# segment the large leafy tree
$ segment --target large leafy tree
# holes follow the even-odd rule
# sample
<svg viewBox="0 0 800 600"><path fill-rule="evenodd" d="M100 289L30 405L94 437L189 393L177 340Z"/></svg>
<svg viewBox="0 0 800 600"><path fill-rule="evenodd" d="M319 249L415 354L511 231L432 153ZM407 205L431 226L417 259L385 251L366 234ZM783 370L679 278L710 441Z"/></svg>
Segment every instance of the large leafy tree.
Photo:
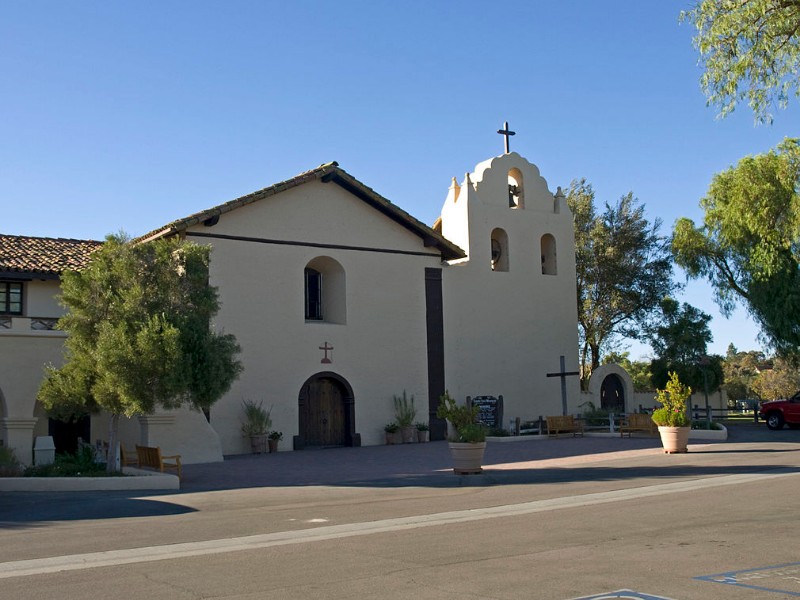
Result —
<svg viewBox="0 0 800 600"><path fill-rule="evenodd" d="M602 362L604 364L617 364L623 368L631 377L636 392L646 392L655 390L651 380L650 360L644 360L630 361L630 352L626 351L622 352L612 351L604 355Z"/></svg>
<svg viewBox="0 0 800 600"><path fill-rule="evenodd" d="M723 382L722 358L717 356L706 356L707 346L713 339L709 326L711 316L686 303L681 304L668 296L661 301L662 318L660 322L649 330L648 336L656 358L651 363L652 381L656 388L663 388L670 379L670 373L677 373L681 382L688 385L695 391L702 391L707 384L709 390L717 389Z"/></svg>
<svg viewBox="0 0 800 600"><path fill-rule="evenodd" d="M763 352L759 351L739 352L733 344L729 344L723 366L725 381L724 387L731 402L753 398L755 391L754 383L762 371L768 368L772 368L772 363L768 362Z"/></svg>
<svg viewBox="0 0 800 600"><path fill-rule="evenodd" d="M765 342L783 355L797 354L800 344L800 197L797 192L800 181L800 147L797 140L788 139L766 154L743 158L736 166L714 176L707 195L700 203L705 212L703 224L698 227L688 218L680 218L675 225L672 246L677 263L684 268L690 277L707 279L714 288L715 298L723 313L729 315L738 301L742 301L761 329Z"/></svg>
<svg viewBox="0 0 800 600"><path fill-rule="evenodd" d="M198 409L208 408L227 391L242 369L236 357L239 349L234 336L216 333L210 324L219 307L216 288L208 284L209 248L174 239L163 239L143 244L136 244L119 235L108 237L106 243L95 253L89 266L81 272L66 272L62 280L61 303L68 309L57 325L69 334L65 343L66 361L60 369L49 368L37 396L49 413L61 416L105 410L111 414L109 437L110 451L107 469L114 470L119 417L152 413L157 407L174 408L186 404Z"/></svg>
<svg viewBox="0 0 800 600"><path fill-rule="evenodd" d="M770 364L762 368L752 383L752 388L761 400L772 400L790 397L800 389L800 370L792 363L778 357L772 360Z"/></svg>
<svg viewBox="0 0 800 600"><path fill-rule="evenodd" d="M659 234L661 222L657 219L650 223L645 217L643 205L630 193L623 196L614 204L606 203L599 213L595 206L595 194L593 188L585 179L571 181L566 198L574 217L575 229L579 335L581 347L581 379L586 382L594 369L600 365L603 353L613 349L622 338L640 339L647 323L658 310L660 299L674 291L676 285L672 279L672 263L668 241Z"/></svg>
<svg viewBox="0 0 800 600"><path fill-rule="evenodd" d="M700 53L700 62L704 69L700 82L710 104L718 106L722 117L733 111L737 102L746 101L760 122L771 122L773 105L785 107L790 97L800 95L800 37L800 3L796 0L701 0L689 11L682 14L682 18L693 22L697 30L693 43Z"/></svg>

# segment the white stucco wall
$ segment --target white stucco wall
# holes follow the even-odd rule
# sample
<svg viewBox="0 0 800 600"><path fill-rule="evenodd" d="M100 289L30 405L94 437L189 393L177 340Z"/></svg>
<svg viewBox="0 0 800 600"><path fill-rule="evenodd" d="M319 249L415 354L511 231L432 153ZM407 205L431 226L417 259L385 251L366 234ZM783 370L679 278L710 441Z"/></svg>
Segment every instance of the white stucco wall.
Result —
<svg viewBox="0 0 800 600"><path fill-rule="evenodd" d="M425 248L420 239L336 185L312 182L224 215L214 227L196 226L191 231L217 235L230 235L305 243L355 246L363 250L284 245L237 240L194 238L196 242L212 244L211 283L219 288L222 306L214 326L235 335L242 348L243 373L231 391L212 408L212 425L219 434L224 454L249 452L249 442L241 436L242 399L262 400L272 411L273 428L284 433L281 449L291 449L293 436L299 433L298 397L302 386L314 374L331 370L349 382L355 397L356 429L365 445L383 443L383 425L394 419L393 394L414 394L419 420L427 420L427 355L425 309L425 267L442 265L434 250ZM344 270L346 283L346 324L304 321L304 268L313 258L325 255L337 261ZM326 342L333 347L331 364L320 364L324 353L318 348ZM423 252L430 256L415 256L379 252L374 249Z"/></svg>
<svg viewBox="0 0 800 600"><path fill-rule="evenodd" d="M16 456L26 464L31 463L33 435L47 435L47 419L42 410L37 408L36 397L47 364L60 365L63 360L63 345L65 334L58 331L40 331L31 329L31 317L57 318L64 312L55 299L59 289L58 281L25 281L23 295L23 316L11 318L11 328L0 328L0 420L0 439L15 450Z"/></svg>
<svg viewBox="0 0 800 600"><path fill-rule="evenodd" d="M468 395L504 395L505 422L517 416L525 420L562 412L561 381L546 374L560 371L560 355L566 356L566 371L577 371L577 317L572 217L563 199L555 199L537 168L514 152L479 164L474 172L466 177L457 190L451 189L442 211L442 234L469 250L469 259L455 262L444 270L446 384L451 394L461 401ZM491 271L491 233L496 228L504 229L508 238L508 272ZM544 234L554 235L557 245L557 275L542 274L540 240ZM508 173L515 168L522 176L524 205L510 209L508 201ZM580 401L578 377L568 377L567 382L568 411L572 412Z"/></svg>

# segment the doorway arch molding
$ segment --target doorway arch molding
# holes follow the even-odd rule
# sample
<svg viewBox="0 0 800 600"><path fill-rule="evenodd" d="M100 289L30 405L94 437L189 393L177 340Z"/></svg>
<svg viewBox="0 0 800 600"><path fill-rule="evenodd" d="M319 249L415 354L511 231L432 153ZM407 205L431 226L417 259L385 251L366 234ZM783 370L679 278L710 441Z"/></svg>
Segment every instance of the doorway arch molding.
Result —
<svg viewBox="0 0 800 600"><path fill-rule="evenodd" d="M311 385L326 380L332 381L338 388L341 394L343 409L343 445L354 447L361 446L361 435L355 431L355 398L352 386L345 378L333 371L320 371L309 377L301 386L298 396L298 434L293 437L293 446L296 451L308 447L308 441L305 434L307 424L302 421L307 413L309 398L309 390Z"/></svg>
<svg viewBox="0 0 800 600"><path fill-rule="evenodd" d="M597 407L601 407L601 391L603 383L608 376L616 376L621 381L624 393L625 405L626 412L630 410L630 404L634 399L634 388L632 378L624 368L617 364L605 364L594 370L591 375L588 390L591 396L591 400Z"/></svg>

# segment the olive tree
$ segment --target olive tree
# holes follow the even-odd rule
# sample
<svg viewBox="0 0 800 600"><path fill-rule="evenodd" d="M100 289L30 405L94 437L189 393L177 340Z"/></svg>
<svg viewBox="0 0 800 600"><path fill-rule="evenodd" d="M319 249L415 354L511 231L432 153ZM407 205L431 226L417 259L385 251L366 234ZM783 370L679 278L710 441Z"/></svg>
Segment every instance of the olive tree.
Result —
<svg viewBox="0 0 800 600"><path fill-rule="evenodd" d="M197 409L208 408L228 390L241 371L241 365L236 358L239 348L233 336L214 332L211 321L219 309L217 290L208 284L209 248L172 238L140 244L130 242L124 235L109 236L84 270L63 274L60 301L67 310L57 326L68 333L65 345L65 362L61 368L49 367L37 397L50 414L61 416L105 410L110 414L108 471L115 469L119 417L152 413L157 407L176 408L185 404Z"/></svg>

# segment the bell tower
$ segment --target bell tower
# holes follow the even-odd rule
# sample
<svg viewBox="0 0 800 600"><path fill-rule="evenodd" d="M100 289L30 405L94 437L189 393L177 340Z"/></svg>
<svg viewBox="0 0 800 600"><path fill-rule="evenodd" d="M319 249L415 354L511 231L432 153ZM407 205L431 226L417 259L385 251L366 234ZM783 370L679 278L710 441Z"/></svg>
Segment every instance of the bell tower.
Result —
<svg viewBox="0 0 800 600"><path fill-rule="evenodd" d="M565 355L568 370L577 369L578 352L574 236L572 214L560 189L552 193L537 167L509 148L509 137L515 134L506 123L498 133L505 137L505 153L480 163L459 182L453 177L437 226L445 237L465 250L467 258L449 262L443 272L445 331L445 377L448 390L462 401L466 396L503 395L508 418L536 419L539 415L562 414L560 385L545 375L559 366L559 356ZM568 394L574 409L580 401L577 380L570 380Z"/></svg>

